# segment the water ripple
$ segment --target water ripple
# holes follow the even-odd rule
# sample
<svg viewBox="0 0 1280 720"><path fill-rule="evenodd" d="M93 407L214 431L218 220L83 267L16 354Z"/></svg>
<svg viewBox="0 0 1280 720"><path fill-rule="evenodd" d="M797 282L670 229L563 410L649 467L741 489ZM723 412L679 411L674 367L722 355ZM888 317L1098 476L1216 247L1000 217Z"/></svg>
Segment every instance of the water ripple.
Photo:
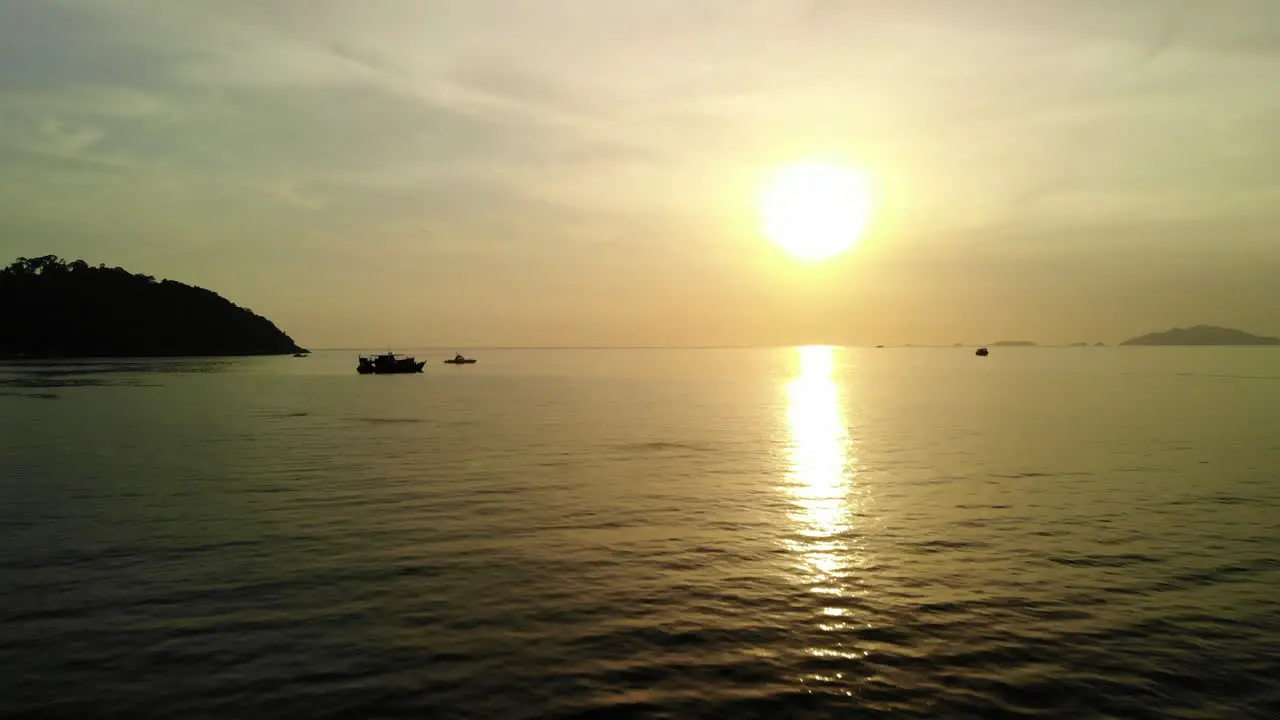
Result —
<svg viewBox="0 0 1280 720"><path fill-rule="evenodd" d="M0 715L7 717L608 718L1039 717L1280 717L1280 493L1268 469L1280 466L1278 398L1267 383L1217 383L1210 399L1204 383L1158 384L1171 373L1132 366L1080 375L1054 365L1029 378L973 371L809 350L762 379L617 378L475 373L390 384L357 383L344 360L342 375L266 374L259 365L181 365L120 371L142 384L163 376L163 388L141 391L82 368L39 381L102 380L57 391L59 403L24 402L17 381L0 393L0 620ZM1213 422L1167 409L1171 392L1186 403L1204 402Z"/></svg>

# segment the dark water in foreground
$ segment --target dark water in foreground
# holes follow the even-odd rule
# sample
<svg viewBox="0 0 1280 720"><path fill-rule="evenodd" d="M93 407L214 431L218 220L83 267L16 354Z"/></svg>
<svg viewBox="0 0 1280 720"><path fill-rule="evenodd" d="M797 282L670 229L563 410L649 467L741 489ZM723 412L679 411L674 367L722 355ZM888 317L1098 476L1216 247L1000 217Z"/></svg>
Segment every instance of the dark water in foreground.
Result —
<svg viewBox="0 0 1280 720"><path fill-rule="evenodd" d="M294 358L63 365L53 370L0 365L0 717L861 717L1278 717L1280 706L1280 351L1140 349L1002 350L981 361L964 350L489 352L472 368L441 367L437 351L422 376L358 377L352 352Z"/></svg>

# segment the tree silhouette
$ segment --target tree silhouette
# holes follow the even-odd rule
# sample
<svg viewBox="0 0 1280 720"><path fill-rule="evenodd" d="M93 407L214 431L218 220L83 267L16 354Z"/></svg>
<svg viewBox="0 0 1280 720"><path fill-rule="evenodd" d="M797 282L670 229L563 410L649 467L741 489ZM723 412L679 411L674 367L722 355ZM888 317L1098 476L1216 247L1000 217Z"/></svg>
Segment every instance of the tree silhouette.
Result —
<svg viewBox="0 0 1280 720"><path fill-rule="evenodd" d="M0 271L0 356L59 357L200 356L290 354L302 351L291 338L266 319L232 303L209 290L169 280L157 281L154 277L130 273L122 268L92 267L82 260L69 263L54 255L19 259Z"/></svg>

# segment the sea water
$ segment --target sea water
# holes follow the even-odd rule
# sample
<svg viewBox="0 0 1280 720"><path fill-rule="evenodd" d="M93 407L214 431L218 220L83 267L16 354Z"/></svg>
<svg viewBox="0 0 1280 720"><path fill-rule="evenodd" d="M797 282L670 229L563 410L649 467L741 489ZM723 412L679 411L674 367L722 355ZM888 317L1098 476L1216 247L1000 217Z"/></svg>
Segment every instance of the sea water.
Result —
<svg viewBox="0 0 1280 720"><path fill-rule="evenodd" d="M476 366L441 366L454 348L412 353L429 362L423 375L357 376L354 349L302 357L0 364L0 717L762 717L1278 717L1280 702L1280 349L997 349L986 359L961 349L475 350Z"/></svg>

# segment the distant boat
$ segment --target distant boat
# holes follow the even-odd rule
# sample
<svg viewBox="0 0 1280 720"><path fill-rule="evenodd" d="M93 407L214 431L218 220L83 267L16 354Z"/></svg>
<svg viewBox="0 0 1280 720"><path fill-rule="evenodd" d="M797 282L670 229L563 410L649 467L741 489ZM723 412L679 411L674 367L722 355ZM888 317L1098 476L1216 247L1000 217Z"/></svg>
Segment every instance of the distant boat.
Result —
<svg viewBox="0 0 1280 720"><path fill-rule="evenodd" d="M472 358L466 358L460 354L455 354L454 358L442 361L446 364L464 365L465 364L473 364L477 361Z"/></svg>
<svg viewBox="0 0 1280 720"><path fill-rule="evenodd" d="M985 357L989 355L989 352L987 348L983 347L978 349L974 354L981 357Z"/></svg>
<svg viewBox="0 0 1280 720"><path fill-rule="evenodd" d="M360 356L357 370L358 374L398 374L421 373L427 361L417 362L414 357L401 356L389 353L372 356Z"/></svg>

